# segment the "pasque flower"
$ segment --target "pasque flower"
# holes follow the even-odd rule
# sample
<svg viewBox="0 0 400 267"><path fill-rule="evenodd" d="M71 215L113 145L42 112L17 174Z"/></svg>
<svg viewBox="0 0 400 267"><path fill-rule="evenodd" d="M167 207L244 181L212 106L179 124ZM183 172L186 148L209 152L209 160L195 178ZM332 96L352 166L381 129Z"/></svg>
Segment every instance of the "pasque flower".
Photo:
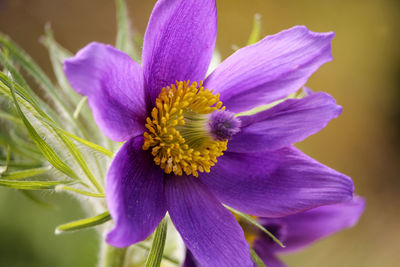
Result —
<svg viewBox="0 0 400 267"><path fill-rule="evenodd" d="M141 66L122 52L108 45L91 43L65 62L64 70L71 85L78 93L87 96L96 122L105 135L115 141L126 141L113 160L106 179L106 201L115 225L106 238L111 245L122 247L141 241L151 234L167 211L185 243L199 262L205 266L252 266L249 249L242 230L234 217L221 203L255 216L280 217L323 205L346 201L352 198L353 186L351 179L313 160L291 145L317 132L340 113L341 109L327 93L314 93L302 99L289 99L265 111L250 116L235 116L240 112L284 98L302 87L310 75L323 64L331 60L330 45L334 33L313 33L303 26L294 27L239 50L219 65L209 76L205 76L215 45L217 26L216 0L160 0L155 4L144 38Z"/></svg>
<svg viewBox="0 0 400 267"><path fill-rule="evenodd" d="M258 218L259 223L269 230L285 244L285 248L280 247L279 245L259 229L245 222L242 222L243 229L249 242L265 264L267 267L285 267L286 265L278 259L277 254L286 254L296 252L305 248L315 242L323 238L345 229L352 227L357 223L365 208L365 200L360 197L354 197L352 200L342 203L318 207L301 213L279 218ZM184 267L195 267L199 266L189 251L187 251Z"/></svg>

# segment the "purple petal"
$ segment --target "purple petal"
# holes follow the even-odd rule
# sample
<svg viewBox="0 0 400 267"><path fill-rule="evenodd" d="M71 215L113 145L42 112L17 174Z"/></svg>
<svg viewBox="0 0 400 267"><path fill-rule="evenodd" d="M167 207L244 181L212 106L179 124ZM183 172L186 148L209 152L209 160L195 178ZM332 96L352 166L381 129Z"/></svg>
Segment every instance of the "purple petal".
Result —
<svg viewBox="0 0 400 267"><path fill-rule="evenodd" d="M289 215L319 206L347 201L352 198L353 184L350 178L310 158L294 147L287 147L276 151L257 153L240 153L226 152L211 169L210 174L200 174L199 179L209 187L220 201L236 209L248 214L265 217L279 217Z"/></svg>
<svg viewBox="0 0 400 267"><path fill-rule="evenodd" d="M236 112L245 111L262 104L267 104L283 98L299 89L304 85L311 74L315 71L323 64L331 60L331 43L334 33L317 33L309 31L305 26L297 26L272 36L268 36L257 43L243 48L239 50L219 65L216 69L205 81L205 87L221 94L220 98L228 110Z"/></svg>
<svg viewBox="0 0 400 267"><path fill-rule="evenodd" d="M306 97L307 96L314 94L314 91L308 87L304 86L302 89L302 92L305 93Z"/></svg>
<svg viewBox="0 0 400 267"><path fill-rule="evenodd" d="M77 53L74 57L69 59L64 62L64 70L71 86L80 94L87 96L89 105L91 107L95 121L104 134L111 139L115 141L124 141L143 132L144 128L146 115L145 98L143 83L143 76L141 67L126 54L116 49L111 46L98 43L91 43Z"/></svg>
<svg viewBox="0 0 400 267"><path fill-rule="evenodd" d="M329 205L320 207L301 213L277 219L260 218L260 223L267 227L269 223L274 223L277 221L281 221L286 224L286 233L285 242L286 248L282 248L270 242L267 237L258 239L256 243L262 243L265 247L269 244L273 245L269 248L278 252L289 252L296 251L310 245L320 239L326 237L344 229L352 227L357 223L365 208L365 199L358 197L354 197L351 201L333 205Z"/></svg>
<svg viewBox="0 0 400 267"><path fill-rule="evenodd" d="M178 81L184 81L189 80L198 82L204 79L214 48L216 38L217 26L217 16L215 0L206 0L202 1L194 0L159 0L154 7L146 32L143 45L143 65L145 80L152 100L154 101L163 87L168 86Z"/></svg>
<svg viewBox="0 0 400 267"><path fill-rule="evenodd" d="M267 267L286 267L286 265L281 261L278 258L269 247L263 247L263 244L255 244L254 249L258 255Z"/></svg>
<svg viewBox="0 0 400 267"><path fill-rule="evenodd" d="M275 150L303 140L309 136L319 131L327 125L330 120L340 115L342 108L336 104L335 100L329 95L325 93L316 93L301 99L289 99L267 110L248 116L244 116L238 117L242 123L241 131L232 138L228 143L228 151L239 152L255 152L260 151Z"/></svg>
<svg viewBox="0 0 400 267"><path fill-rule="evenodd" d="M232 214L222 206L208 190L195 178L191 176L175 176L169 175L165 181L165 188L168 211L173 222L188 248L201 266L210 266L223 267L238 266L252 266L252 262L250 256L249 247L244 237L243 231Z"/></svg>
<svg viewBox="0 0 400 267"><path fill-rule="evenodd" d="M148 237L154 230L166 213L163 185L163 171L158 167L153 164L153 160L150 153L142 150L143 137L141 136L132 139L125 143L116 156L108 172L106 182L106 195L107 205L111 215L115 222L114 229L109 232L106 239L109 244L118 247L125 247L137 242L141 241Z"/></svg>
<svg viewBox="0 0 400 267"><path fill-rule="evenodd" d="M197 263L192 254L187 248L186 250L185 259L183 264L182 267L199 267L201 266Z"/></svg>

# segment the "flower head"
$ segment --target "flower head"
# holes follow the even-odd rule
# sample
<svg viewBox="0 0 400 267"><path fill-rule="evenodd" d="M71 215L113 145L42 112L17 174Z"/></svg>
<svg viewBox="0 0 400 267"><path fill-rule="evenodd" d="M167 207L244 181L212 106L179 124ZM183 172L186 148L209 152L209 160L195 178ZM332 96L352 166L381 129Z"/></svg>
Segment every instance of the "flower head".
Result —
<svg viewBox="0 0 400 267"><path fill-rule="evenodd" d="M224 208L221 202L241 211L257 216L280 217L323 205L346 201L352 198L353 186L350 178L319 163L303 154L291 145L317 132L331 120L339 115L341 110L332 97L324 93L311 94L303 99L289 99L265 111L252 115L238 117L237 113L284 98L300 89L315 70L324 63L331 60L330 45L334 33L313 33L303 26L294 27L239 50L219 65L209 76L205 77L215 44L217 24L216 5L215 0L159 0L153 10L144 38L141 66L124 53L108 45L92 43L78 52L76 56L66 61L64 68L69 82L77 92L86 96L96 122L105 135L115 141L126 141L113 160L106 179L106 203L116 225L106 238L111 245L122 247L141 241L151 234L167 211L185 243L198 261L205 266L252 266L249 249L242 230L232 214Z"/></svg>

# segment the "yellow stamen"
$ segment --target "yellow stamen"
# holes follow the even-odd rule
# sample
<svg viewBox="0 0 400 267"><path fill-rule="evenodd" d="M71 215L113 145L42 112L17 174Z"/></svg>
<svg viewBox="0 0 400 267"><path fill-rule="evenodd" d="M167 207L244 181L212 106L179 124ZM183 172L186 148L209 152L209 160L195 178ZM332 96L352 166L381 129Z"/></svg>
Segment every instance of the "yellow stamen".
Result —
<svg viewBox="0 0 400 267"><path fill-rule="evenodd" d="M202 86L202 82L189 84L189 81L185 82L182 81L162 89L156 101L150 117L146 119L146 127L149 131L144 133L144 139L143 150L149 150L151 147L151 152L154 157L154 162L162 168L167 173L173 173L180 176L184 174L198 177L198 172L210 172L210 167L215 165L217 161L217 157L221 156L226 149L228 140L219 141L212 138L208 132L207 126L208 114L216 110L224 110L225 108L219 100L219 95L214 95L210 90L206 89Z"/></svg>

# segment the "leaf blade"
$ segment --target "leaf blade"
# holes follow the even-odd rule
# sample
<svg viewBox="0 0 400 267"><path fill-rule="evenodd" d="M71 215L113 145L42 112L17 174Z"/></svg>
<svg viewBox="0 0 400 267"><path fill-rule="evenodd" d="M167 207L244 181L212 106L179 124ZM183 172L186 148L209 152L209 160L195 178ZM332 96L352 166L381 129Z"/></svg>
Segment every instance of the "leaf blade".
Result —
<svg viewBox="0 0 400 267"><path fill-rule="evenodd" d="M53 123L45 119L41 120L57 131L61 132L62 134L66 135L79 142L107 156L112 158L114 155L114 153L103 147L99 145L81 138L66 131L62 129Z"/></svg>
<svg viewBox="0 0 400 267"><path fill-rule="evenodd" d="M161 261L163 257L163 253L165 245L167 230L167 220L165 217L160 223L155 232L153 241L151 249L146 262L146 267L159 267L161 263Z"/></svg>
<svg viewBox="0 0 400 267"><path fill-rule="evenodd" d="M46 172L51 169L48 167L43 167L39 168L36 168L21 170L10 172L6 172L0 175L0 176L2 179L11 180L16 180L28 178L46 173Z"/></svg>
<svg viewBox="0 0 400 267"><path fill-rule="evenodd" d="M66 232L74 231L88 228L96 226L104 223L112 219L108 211L107 211L93 217L87 218L80 220L75 221L58 226L55 231L56 234L60 234Z"/></svg>
<svg viewBox="0 0 400 267"><path fill-rule="evenodd" d="M65 184L65 182L61 181L17 181L0 179L0 186L23 190L38 190L55 189L56 186L60 184Z"/></svg>
<svg viewBox="0 0 400 267"><path fill-rule="evenodd" d="M26 117L21 108L16 97L14 90L14 85L11 77L11 87L9 88L11 92L12 98L16 107L18 114L22 120L29 134L43 155L54 167L68 176L76 180L79 180L79 178L75 172L67 165L63 162L52 148L40 136L34 128Z"/></svg>
<svg viewBox="0 0 400 267"><path fill-rule="evenodd" d="M67 107L55 88L50 79L45 73L26 52L15 43L7 36L0 33L0 44L9 51L11 55L13 55L17 61L37 82L40 85L49 93L53 100L57 102L70 117L72 117L72 114L68 107Z"/></svg>

